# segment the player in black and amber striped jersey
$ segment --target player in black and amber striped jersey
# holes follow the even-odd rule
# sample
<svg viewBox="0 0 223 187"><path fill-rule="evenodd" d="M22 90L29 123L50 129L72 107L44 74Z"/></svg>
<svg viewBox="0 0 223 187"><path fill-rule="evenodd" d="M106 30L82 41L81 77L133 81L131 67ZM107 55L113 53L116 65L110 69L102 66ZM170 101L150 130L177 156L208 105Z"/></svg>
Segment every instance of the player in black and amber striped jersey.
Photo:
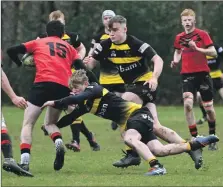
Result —
<svg viewBox="0 0 223 187"><path fill-rule="evenodd" d="M118 93L124 93L125 89L124 86L124 82L119 74L119 72L115 64L110 63L108 60L104 59L100 59L100 77L99 81L101 85L102 85L109 90L109 91L114 92L118 95L121 95ZM88 57L92 56L93 54L93 52L99 44L105 40L109 39L110 36L109 35L108 23L111 18L115 16L115 13L111 10L105 10L102 14L102 20L104 27L104 31L92 39L92 43L91 41L92 46L89 52Z"/></svg>
<svg viewBox="0 0 223 187"><path fill-rule="evenodd" d="M218 54L218 55L217 59L216 57L206 56L208 63L208 65L210 69L211 70L209 74L210 74L211 78L212 78L214 91L218 91L222 99L223 99L223 75L222 71L220 67L221 62L223 58L223 49L221 46L214 44L214 46ZM201 110L202 111L203 117L197 121L197 124L203 124L207 119L207 114L202 104L200 94L198 93L197 95Z"/></svg>
<svg viewBox="0 0 223 187"><path fill-rule="evenodd" d="M100 150L100 147L96 141L93 133L89 131L84 122L82 118L81 117L72 122L72 123L70 126L72 134L72 139L70 143L65 144L68 149L79 152L80 150L80 132L82 132L84 134L88 141L93 151L97 151ZM63 35L62 40L66 41L76 49L81 59L83 59L86 53L86 51L85 47L81 41L79 36L77 33L65 31L65 34ZM51 12L49 15L49 21L56 20L58 20L65 24L65 17L63 13L59 10L58 10ZM38 37L43 38L47 36L47 34L43 34ZM76 71L75 70L73 67L72 72Z"/></svg>
<svg viewBox="0 0 223 187"><path fill-rule="evenodd" d="M162 72L163 62L161 58L156 52L149 44L142 41L133 36L127 34L126 19L122 16L118 15L109 20L110 38L100 43L97 47L91 59L89 59L88 64L93 67L97 60L106 59L112 63L116 65L122 78L127 85L127 92L122 95L122 98L147 106L150 110L153 116L154 120L154 130L155 134L167 142L175 143L186 142L177 133L170 129L161 125L158 119L155 102L156 93L156 89L158 84L158 78ZM126 157L115 163L113 165L117 167L127 167L133 165L138 165L140 162L139 158L134 154L132 150L128 150ZM154 65L154 69L152 75L150 72L150 68L151 60Z"/></svg>
<svg viewBox="0 0 223 187"><path fill-rule="evenodd" d="M116 93L116 95L120 96L125 92L125 88L123 79L121 77L117 68L115 64L110 63L108 60L104 59L102 60L101 58L100 63L100 64L97 63L96 67L92 70L99 69L98 65L99 67L100 65L100 77L99 81L101 85L110 91ZM110 10L105 10L102 14L102 21L104 28L103 32L102 32L95 37L93 38L91 43L92 45L87 58L90 58L88 57L92 56L93 52L96 48L97 45L101 42L109 38L110 37L109 34L108 23L111 18L115 16L115 15L114 11ZM111 126L113 130L116 130L118 128L117 124L112 122Z"/></svg>
<svg viewBox="0 0 223 187"><path fill-rule="evenodd" d="M213 142L219 141L218 137L213 135L205 137L196 138L194 141L176 144L170 144L164 145L155 137L153 130L153 125L154 121L152 115L147 107L142 107L142 105L127 101L115 95L96 83L89 84L88 78L84 70L78 70L72 74L69 82L69 86L74 95L59 100L49 101L42 106L42 109L47 106L63 109L68 107L70 105L76 105L76 108L69 114L60 119L57 123L57 127L60 128L67 126L76 118L86 113L90 113L102 118L111 120L123 126L124 126L122 134L125 144L136 150L150 166L149 171L144 175L150 176L166 174L166 169L158 161L155 156L165 156L178 154L201 148Z"/></svg>

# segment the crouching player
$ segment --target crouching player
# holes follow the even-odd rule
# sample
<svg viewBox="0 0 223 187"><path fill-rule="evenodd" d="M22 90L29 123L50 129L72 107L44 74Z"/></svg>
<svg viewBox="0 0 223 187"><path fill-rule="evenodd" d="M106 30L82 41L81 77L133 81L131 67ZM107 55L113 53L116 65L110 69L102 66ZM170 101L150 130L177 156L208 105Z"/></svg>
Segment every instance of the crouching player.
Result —
<svg viewBox="0 0 223 187"><path fill-rule="evenodd" d="M172 155L199 149L211 143L219 141L218 136L212 135L205 137L198 137L189 142L178 144L170 144L164 145L159 142L153 132L153 119L149 109L138 104L126 101L99 85L95 83L90 84L84 70L78 70L73 73L69 81L69 88L76 94L59 100L45 102L41 109L50 106L60 109L66 109L70 105L76 105L76 108L69 114L60 119L57 123L57 127L61 128L69 125L71 121L86 113L91 113L102 118L111 120L124 127L123 137L125 144L136 150L138 154L142 156L149 164L151 169L145 174L149 176L154 175L163 175L166 173L166 169L159 162L154 155L159 156L163 156Z"/></svg>

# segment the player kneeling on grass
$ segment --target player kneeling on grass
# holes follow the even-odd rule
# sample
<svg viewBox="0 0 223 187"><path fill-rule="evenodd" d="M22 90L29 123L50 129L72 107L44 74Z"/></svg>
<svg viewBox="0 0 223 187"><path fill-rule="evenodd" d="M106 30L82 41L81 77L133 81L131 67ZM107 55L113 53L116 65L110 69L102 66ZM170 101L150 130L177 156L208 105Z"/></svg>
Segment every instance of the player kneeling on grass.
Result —
<svg viewBox="0 0 223 187"><path fill-rule="evenodd" d="M126 101L99 85L95 83L89 84L88 79L84 70L78 70L73 73L69 81L69 87L75 94L59 100L51 101L46 102L42 107L42 109L48 106L50 106L62 109L66 109L70 105L76 105L76 108L69 114L60 119L56 124L60 128L70 125L70 122L82 115L86 113L91 113L102 118L111 120L119 124L123 124L125 128L123 135L124 140L127 145L136 150L138 154L142 156L145 160L149 162L150 168L146 175L162 175L166 173L166 169L159 162L154 155L159 156L163 156L172 155L199 149L211 143L219 141L218 136L212 135L205 137L198 137L189 142L178 144L170 144L164 145L159 142L153 132L153 119L149 109L138 104Z"/></svg>

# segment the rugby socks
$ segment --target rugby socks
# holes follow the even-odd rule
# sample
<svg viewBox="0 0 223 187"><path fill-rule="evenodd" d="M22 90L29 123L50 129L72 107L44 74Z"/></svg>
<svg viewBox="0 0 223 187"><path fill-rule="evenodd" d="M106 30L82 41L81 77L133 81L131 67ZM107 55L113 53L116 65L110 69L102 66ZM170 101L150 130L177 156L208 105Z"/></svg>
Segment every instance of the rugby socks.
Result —
<svg viewBox="0 0 223 187"><path fill-rule="evenodd" d="M10 137L8 134L7 130L6 129L2 129L1 132L1 148L4 158L13 158L12 147Z"/></svg>
<svg viewBox="0 0 223 187"><path fill-rule="evenodd" d="M56 150L57 150L63 145L63 141L62 138L61 133L57 132L53 133L52 133L50 137L51 137L51 138L55 144Z"/></svg>
<svg viewBox="0 0 223 187"><path fill-rule="evenodd" d="M20 144L21 156L21 164L26 164L26 165L30 163L30 156L31 144L23 143Z"/></svg>
<svg viewBox="0 0 223 187"><path fill-rule="evenodd" d="M216 121L215 120L213 121L208 120L209 132L209 134L215 134L216 126Z"/></svg>
<svg viewBox="0 0 223 187"><path fill-rule="evenodd" d="M156 158L156 157L153 158L148 160L148 162L151 168L152 168L156 165L162 166Z"/></svg>
<svg viewBox="0 0 223 187"><path fill-rule="evenodd" d="M73 141L76 141L79 145L80 143L80 133L81 123L74 123L70 125L70 129L71 127Z"/></svg>
<svg viewBox="0 0 223 187"><path fill-rule="evenodd" d="M91 132L90 132L83 121L82 120L81 124L80 128L81 126L80 131L84 134L88 141L93 141Z"/></svg>
<svg viewBox="0 0 223 187"><path fill-rule="evenodd" d="M207 114L202 104L199 105L199 106L202 112L203 118L206 118Z"/></svg>
<svg viewBox="0 0 223 187"><path fill-rule="evenodd" d="M192 124L194 125L189 125L189 129L191 136L196 137L198 135L197 130L196 124Z"/></svg>

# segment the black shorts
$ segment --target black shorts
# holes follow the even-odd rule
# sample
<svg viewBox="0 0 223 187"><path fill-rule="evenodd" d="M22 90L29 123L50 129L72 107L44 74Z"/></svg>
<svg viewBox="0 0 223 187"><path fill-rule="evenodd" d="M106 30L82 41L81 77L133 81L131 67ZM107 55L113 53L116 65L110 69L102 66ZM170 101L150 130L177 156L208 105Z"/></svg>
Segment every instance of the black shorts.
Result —
<svg viewBox="0 0 223 187"><path fill-rule="evenodd" d="M127 122L126 127L127 131L129 129L134 129L138 131L141 135L142 136L141 141L146 144L150 141L157 139L154 133L153 132L153 119L152 115L147 107L142 107L144 108L139 109L132 113Z"/></svg>
<svg viewBox="0 0 223 187"><path fill-rule="evenodd" d="M142 85L146 82L139 82L135 83L126 85L126 92L131 92L137 95L142 99L143 103L143 105L147 104L148 103L154 103L156 99L156 95L157 93L156 91L152 92L149 87L147 83L147 85Z"/></svg>
<svg viewBox="0 0 223 187"><path fill-rule="evenodd" d="M209 74L210 73L204 72L200 72L196 73L182 74L182 81L183 93L188 92L195 93L198 91L200 92L202 100L206 102L209 101L211 101L213 98L213 83L211 78Z"/></svg>
<svg viewBox="0 0 223 187"><path fill-rule="evenodd" d="M42 82L38 83L34 83L29 93L28 100L28 101L34 105L41 107L46 101L53 100L57 100L66 97L70 95L70 90L69 88L59 84L52 82Z"/></svg>
<svg viewBox="0 0 223 187"><path fill-rule="evenodd" d="M102 84L103 87L107 89L111 92L115 92L124 93L125 91L125 84L120 84L122 83L118 84Z"/></svg>
<svg viewBox="0 0 223 187"><path fill-rule="evenodd" d="M213 87L215 91L217 91L222 88L223 88L223 80L220 78L212 78L213 83Z"/></svg>

